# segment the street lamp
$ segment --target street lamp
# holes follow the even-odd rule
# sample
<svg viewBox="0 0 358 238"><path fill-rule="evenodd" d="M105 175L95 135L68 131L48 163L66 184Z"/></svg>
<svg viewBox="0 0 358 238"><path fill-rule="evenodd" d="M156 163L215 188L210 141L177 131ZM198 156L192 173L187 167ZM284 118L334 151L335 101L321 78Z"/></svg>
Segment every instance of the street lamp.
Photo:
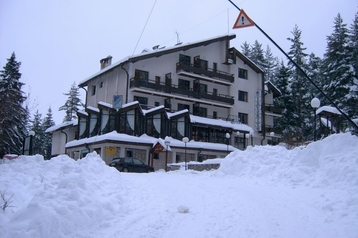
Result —
<svg viewBox="0 0 358 238"><path fill-rule="evenodd" d="M314 97L311 101L311 105L314 109L314 141L316 141L317 132L316 131L316 111L317 109L320 105L320 101L319 99L315 97L315 99Z"/></svg>
<svg viewBox="0 0 358 238"><path fill-rule="evenodd" d="M184 137L182 140L185 144L185 170L187 170L187 158L186 155L187 157L186 152L186 145L189 140L188 137Z"/></svg>
<svg viewBox="0 0 358 238"><path fill-rule="evenodd" d="M29 155L33 155L33 137L35 136L35 132L33 131L29 131L29 133L28 133L30 137L29 150Z"/></svg>
<svg viewBox="0 0 358 238"><path fill-rule="evenodd" d="M225 133L227 134L225 135L227 140L227 153L229 153L229 144L230 134L229 133Z"/></svg>
<svg viewBox="0 0 358 238"><path fill-rule="evenodd" d="M166 146L166 150L165 165L165 170L167 173L167 169L168 157L168 147L170 144L170 142L166 137L164 142Z"/></svg>

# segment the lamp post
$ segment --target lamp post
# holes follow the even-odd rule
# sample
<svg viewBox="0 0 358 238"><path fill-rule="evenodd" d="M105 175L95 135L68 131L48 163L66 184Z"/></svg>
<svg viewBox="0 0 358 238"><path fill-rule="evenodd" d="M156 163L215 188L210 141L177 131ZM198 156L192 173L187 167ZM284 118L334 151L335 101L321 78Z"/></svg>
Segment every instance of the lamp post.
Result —
<svg viewBox="0 0 358 238"><path fill-rule="evenodd" d="M33 155L33 137L35 136L35 132L33 131L29 131L30 140L29 143L29 155Z"/></svg>
<svg viewBox="0 0 358 238"><path fill-rule="evenodd" d="M228 133L226 133L226 136L225 134L227 141L227 153L229 153L229 149L228 148L229 148L229 144L230 134Z"/></svg>
<svg viewBox="0 0 358 238"><path fill-rule="evenodd" d="M311 105L314 109L314 140L315 142L317 137L316 126L316 111L317 109L320 105L320 101L319 99L315 97L315 99L314 97L311 101Z"/></svg>
<svg viewBox="0 0 358 238"><path fill-rule="evenodd" d="M165 165L165 170L167 173L167 169L168 157L168 146L170 145L170 141L166 138L164 142L166 146L166 150Z"/></svg>
<svg viewBox="0 0 358 238"><path fill-rule="evenodd" d="M185 170L187 170L187 158L186 155L187 157L186 149L186 145L189 140L188 137L184 137L182 140L185 144Z"/></svg>

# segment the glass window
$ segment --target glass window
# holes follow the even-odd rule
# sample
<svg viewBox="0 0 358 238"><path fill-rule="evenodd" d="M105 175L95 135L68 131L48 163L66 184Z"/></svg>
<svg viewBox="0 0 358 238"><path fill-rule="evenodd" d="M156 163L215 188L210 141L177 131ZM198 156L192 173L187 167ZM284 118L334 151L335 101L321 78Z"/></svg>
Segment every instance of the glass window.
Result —
<svg viewBox="0 0 358 238"><path fill-rule="evenodd" d="M190 81L182 79L179 79L179 83L178 88L188 90L190 89Z"/></svg>
<svg viewBox="0 0 358 238"><path fill-rule="evenodd" d="M135 72L135 78L137 79L144 80L148 81L149 77L149 72L136 69Z"/></svg>
<svg viewBox="0 0 358 238"><path fill-rule="evenodd" d="M179 56L179 62L184 65L190 65L190 56L185 55L181 54Z"/></svg>
<svg viewBox="0 0 358 238"><path fill-rule="evenodd" d="M239 78L246 79L248 79L248 71L244 69L240 68L238 70L238 74Z"/></svg>
<svg viewBox="0 0 358 238"><path fill-rule="evenodd" d="M238 116L240 123L244 124L248 124L248 114L244 113L240 113L239 111Z"/></svg>
<svg viewBox="0 0 358 238"><path fill-rule="evenodd" d="M144 97L134 96L134 101L138 101L140 105L147 105L148 102L148 98Z"/></svg>
<svg viewBox="0 0 358 238"><path fill-rule="evenodd" d="M244 91L238 91L238 100L241 101L247 102L248 100L248 93Z"/></svg>
<svg viewBox="0 0 358 238"><path fill-rule="evenodd" d="M96 94L96 85L93 85L92 88L92 96Z"/></svg>

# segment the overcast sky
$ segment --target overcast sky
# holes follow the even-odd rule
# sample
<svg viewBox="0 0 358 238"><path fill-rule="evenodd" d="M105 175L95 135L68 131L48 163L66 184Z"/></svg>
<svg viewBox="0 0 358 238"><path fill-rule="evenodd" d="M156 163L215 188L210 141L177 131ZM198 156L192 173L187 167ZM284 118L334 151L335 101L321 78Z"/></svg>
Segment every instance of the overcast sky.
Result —
<svg viewBox="0 0 358 238"><path fill-rule="evenodd" d="M241 44L246 41L251 44L257 39L265 49L268 44L277 57L284 58L256 27L232 29L239 12L228 0L208 0L204 1L182 0L145 0L135 1L113 0L90 1L86 0L59 0L55 1L41 0L24 1L16 0L0 0L0 65L2 70L12 52L16 53L17 60L22 63L20 70L22 74L21 81L25 83L24 91L31 94L31 116L38 110L44 118L50 105L56 124L61 124L66 112L57 110L68 98L62 93L67 93L74 82L78 83L98 71L100 66L99 60L109 55L113 56L113 63L127 56L140 53L144 48L151 48L156 45L171 47L177 43L177 32L181 42L189 43L227 34L237 34L236 40L231 41L231 45L241 50ZM290 44L287 38L292 36L292 31L296 23L302 32L302 41L307 49L306 53L314 53L322 58L326 47L326 37L332 33L334 18L340 13L345 23L350 26L358 9L358 0L277 0L273 1L261 0L238 0L233 2L247 13L249 17L283 48L288 53ZM83 100L85 93L80 88Z"/></svg>

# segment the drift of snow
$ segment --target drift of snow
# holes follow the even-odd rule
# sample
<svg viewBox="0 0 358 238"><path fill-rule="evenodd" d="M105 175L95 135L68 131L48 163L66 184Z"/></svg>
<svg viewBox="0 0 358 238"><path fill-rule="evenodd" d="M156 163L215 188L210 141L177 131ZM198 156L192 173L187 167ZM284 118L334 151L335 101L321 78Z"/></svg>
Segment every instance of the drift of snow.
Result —
<svg viewBox="0 0 358 238"><path fill-rule="evenodd" d="M25 237L57 237L61 238L74 237L164 237L286 237L358 237L358 138L346 133L333 135L323 140L312 143L305 147L288 150L280 146L260 146L250 147L245 151L235 151L222 160L218 170L200 172L191 170L181 170L170 172L159 171L147 174L121 173L105 164L95 152L78 161L62 155L45 162L41 156L24 156L11 160L4 159L0 166L0 191L4 199L0 201L1 209L7 200L9 206L0 211L0 229L2 238Z"/></svg>

